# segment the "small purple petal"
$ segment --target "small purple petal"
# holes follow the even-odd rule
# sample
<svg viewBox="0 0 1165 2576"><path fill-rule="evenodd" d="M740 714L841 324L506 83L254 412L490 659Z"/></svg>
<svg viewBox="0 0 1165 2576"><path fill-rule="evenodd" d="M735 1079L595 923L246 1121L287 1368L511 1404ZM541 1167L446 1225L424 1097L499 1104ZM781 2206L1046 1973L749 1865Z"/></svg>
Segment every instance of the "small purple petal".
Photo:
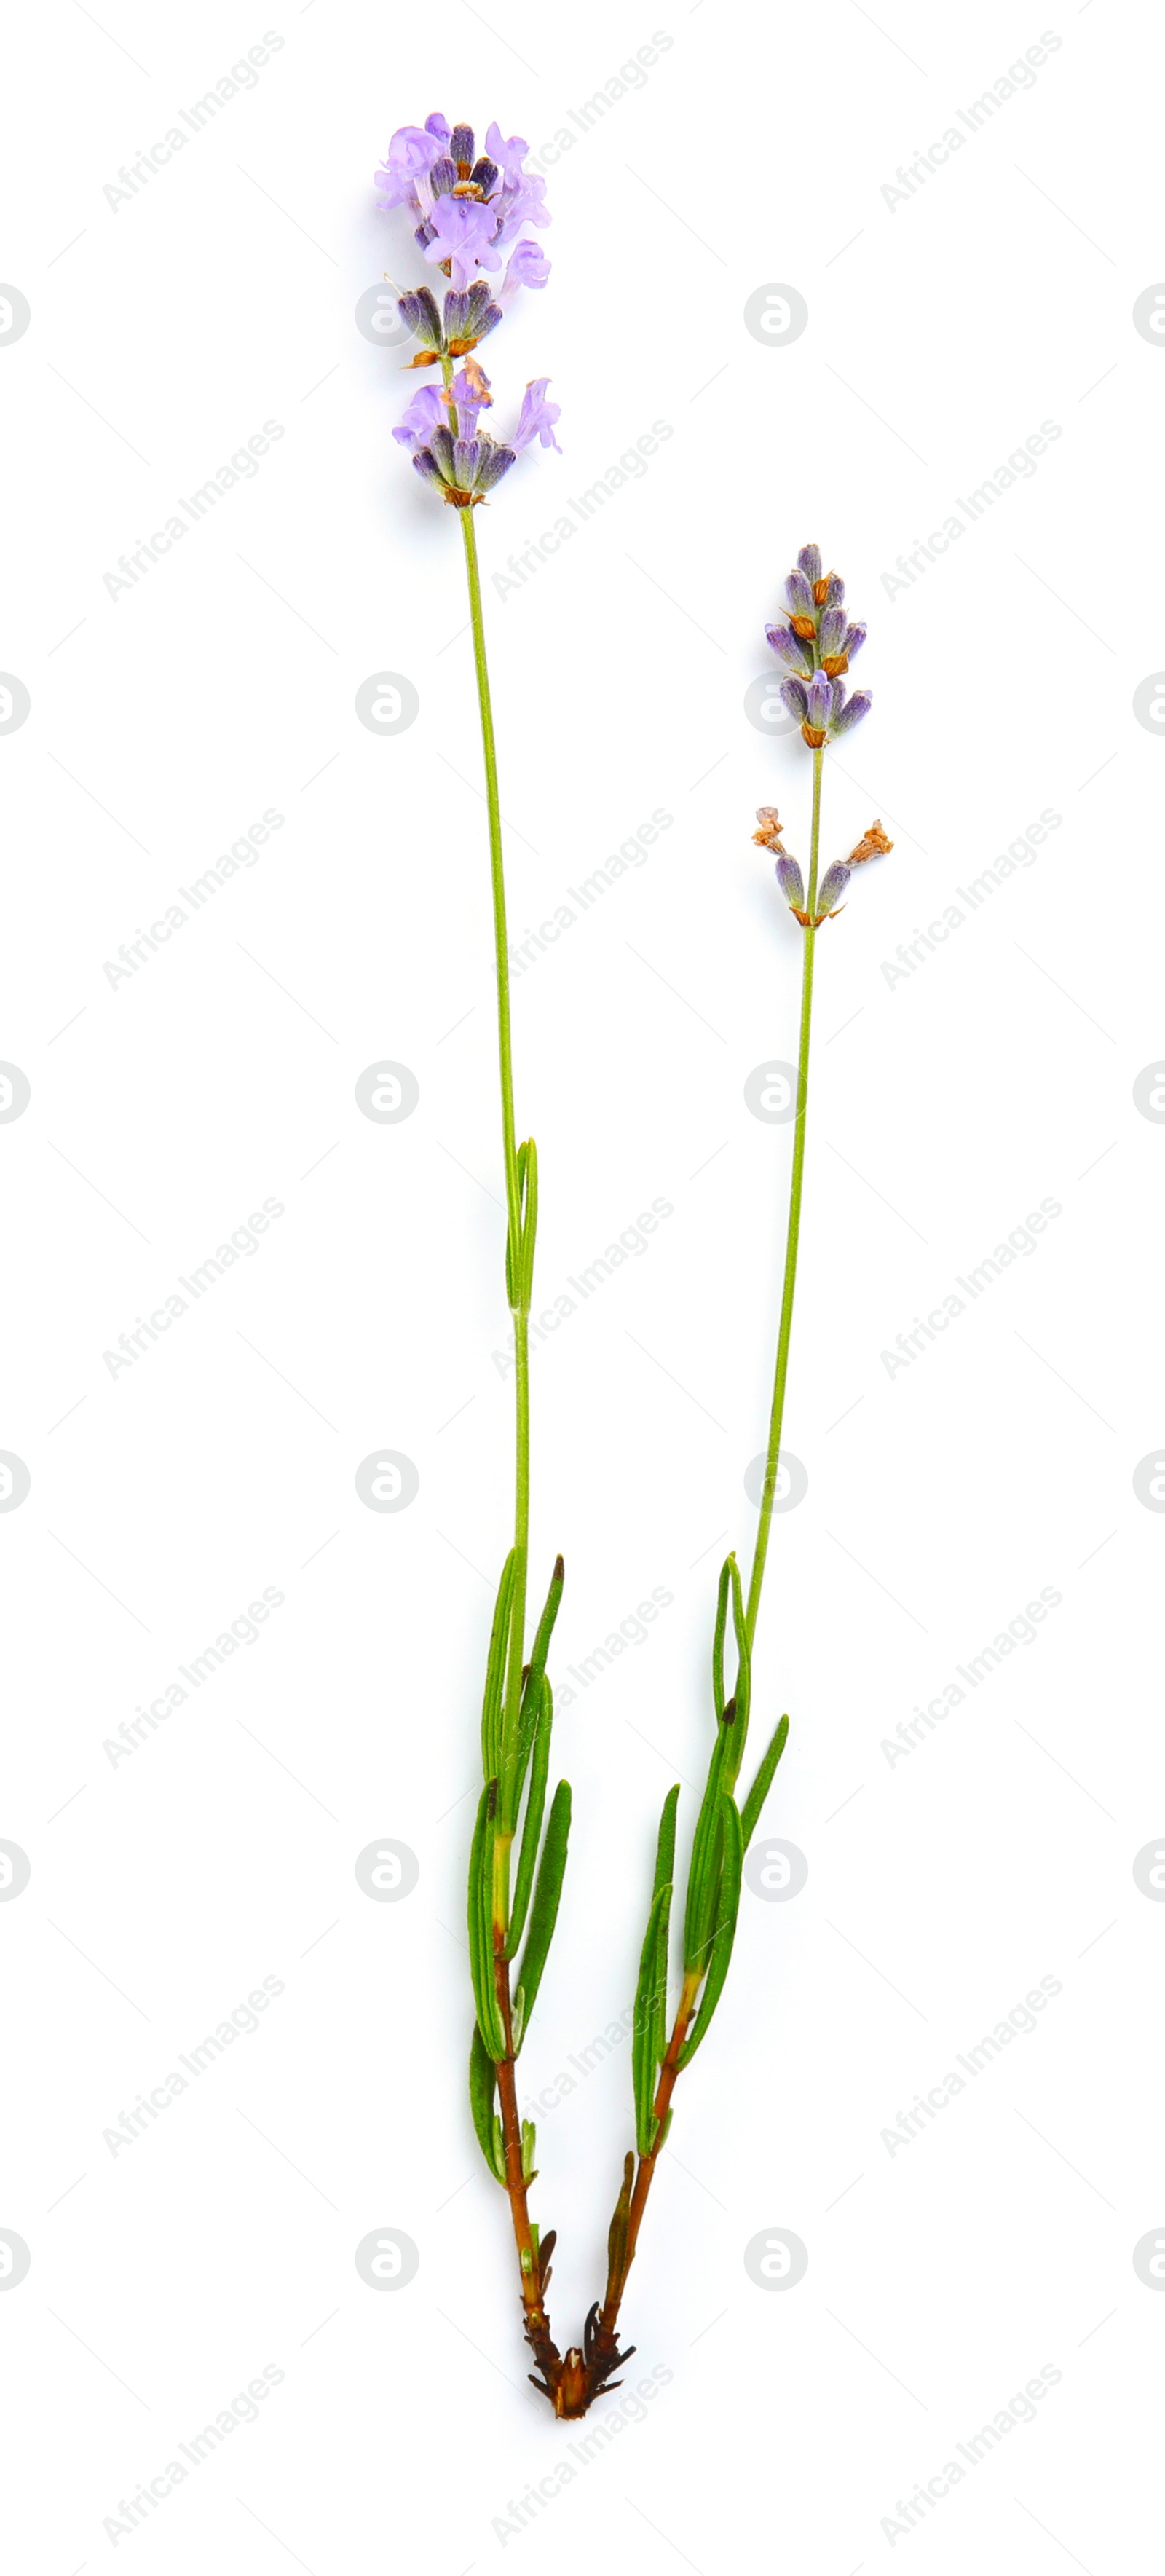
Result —
<svg viewBox="0 0 1165 2576"><path fill-rule="evenodd" d="M833 719L832 732L835 737L845 734L860 722L868 712L872 702L870 692L856 692Z"/></svg>
<svg viewBox="0 0 1165 2576"><path fill-rule="evenodd" d="M434 112L425 120L425 131L443 144L448 142L451 130L447 119L439 112Z"/></svg>
<svg viewBox="0 0 1165 2576"><path fill-rule="evenodd" d="M776 863L776 875L782 892L791 908L803 911L805 904L805 893L801 869L797 861L790 856L782 856Z"/></svg>
<svg viewBox="0 0 1165 2576"><path fill-rule="evenodd" d="M800 680L790 678L781 684L779 694L787 709L802 723L806 721L808 714L808 702L806 689Z"/></svg>
<svg viewBox="0 0 1165 2576"><path fill-rule="evenodd" d="M860 651L867 637L867 628L864 622L856 622L846 627L842 649L851 661Z"/></svg>
<svg viewBox="0 0 1165 2576"><path fill-rule="evenodd" d="M798 567L811 587L822 579L822 561L819 547L815 544L809 544L799 551L797 559Z"/></svg>
<svg viewBox="0 0 1165 2576"><path fill-rule="evenodd" d="M821 616L818 635L818 645L822 660L840 655L844 650L845 617L842 608L825 608Z"/></svg>
<svg viewBox="0 0 1165 2576"><path fill-rule="evenodd" d="M523 177L523 165L529 146L525 139L515 136L504 140L496 121L488 127L485 139L485 149L494 161L499 164L508 185L516 185Z"/></svg>
<svg viewBox="0 0 1165 2576"><path fill-rule="evenodd" d="M517 244L508 262L499 292L502 298L508 300L520 287L543 288L547 282L550 272L550 264L540 244L528 238L523 238Z"/></svg>
<svg viewBox="0 0 1165 2576"><path fill-rule="evenodd" d="M828 868L817 890L816 902L819 913L828 914L836 907L849 882L850 870L844 863L837 862Z"/></svg>
<svg viewBox="0 0 1165 2576"><path fill-rule="evenodd" d="M826 608L839 607L843 603L845 585L841 576L831 572L828 581L825 603Z"/></svg>
<svg viewBox="0 0 1165 2576"><path fill-rule="evenodd" d="M799 615L812 617L815 613L815 606L810 585L802 571L794 570L786 579L786 595L790 610Z"/></svg>
<svg viewBox="0 0 1165 2576"><path fill-rule="evenodd" d="M462 123L453 127L448 140L449 157L457 164L464 163L471 165L475 158L475 140L472 128Z"/></svg>
<svg viewBox="0 0 1165 2576"><path fill-rule="evenodd" d="M438 387L428 383L415 392L400 423L393 429L392 436L399 443L415 448L429 443L434 432L446 418Z"/></svg>
<svg viewBox="0 0 1165 2576"><path fill-rule="evenodd" d="M528 382L523 398L518 426L511 442L516 452L521 452L537 436L544 447L553 447L561 453L554 435L554 426L560 418L560 406L546 400L547 377Z"/></svg>
<svg viewBox="0 0 1165 2576"><path fill-rule="evenodd" d="M416 452L411 460L415 468L422 476L440 489L444 489L444 478L432 453L428 448L421 448Z"/></svg>

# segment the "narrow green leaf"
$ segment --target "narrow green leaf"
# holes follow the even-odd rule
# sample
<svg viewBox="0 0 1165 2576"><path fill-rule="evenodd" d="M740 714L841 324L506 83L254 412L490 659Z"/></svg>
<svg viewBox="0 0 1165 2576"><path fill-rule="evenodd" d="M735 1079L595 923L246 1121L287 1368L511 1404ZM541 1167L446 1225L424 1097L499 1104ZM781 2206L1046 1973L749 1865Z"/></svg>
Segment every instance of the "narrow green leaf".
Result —
<svg viewBox="0 0 1165 2576"><path fill-rule="evenodd" d="M666 2048L667 1966L670 1919L670 1894L674 1878L674 1862L679 1784L675 1784L665 1799L659 1827L653 1887L653 1904L662 1887L668 1887L669 1900L664 1912L658 1939L660 1972L657 1980L655 2042L657 2059L661 2061Z"/></svg>
<svg viewBox="0 0 1165 2576"><path fill-rule="evenodd" d="M517 1549L510 1549L500 1579L491 1633L482 1716L482 1744L483 1774L488 1779L497 1776L500 1766L502 1711L513 1592L517 1563Z"/></svg>
<svg viewBox="0 0 1165 2576"><path fill-rule="evenodd" d="M663 2015L660 2002L660 1987L666 1985L667 1929L672 1889L670 1881L662 1883L654 1894L641 1953L632 2031L632 2056L637 2150L641 2157L651 2154L656 2126L653 2110L660 2053L657 2041Z"/></svg>
<svg viewBox="0 0 1165 2576"><path fill-rule="evenodd" d="M495 2064L485 2049L476 2021L471 2044L469 2067L469 2092L474 2129L486 2163L496 2179L505 2181L504 2144L499 2171L497 2146L502 2137L501 2124L494 2110L497 2080Z"/></svg>
<svg viewBox="0 0 1165 2576"><path fill-rule="evenodd" d="M493 1940L493 1864L496 1824L496 1781L491 1781L484 1787L479 1804L470 1856L467 1917L471 1972L479 2028L487 2054L497 2061L506 2054L505 2032L496 1991Z"/></svg>
<svg viewBox="0 0 1165 2576"><path fill-rule="evenodd" d="M534 2157L536 2150L536 2133L535 2124L524 2119L521 2123L521 2155L523 2179L528 2184L536 2178L536 2170L534 2164Z"/></svg>
<svg viewBox="0 0 1165 2576"><path fill-rule="evenodd" d="M533 1139L528 1139L519 1151L519 1174L522 1193L522 1223L520 1277L521 1303L528 1309L531 1299L538 1212L538 1177L537 1150Z"/></svg>
<svg viewBox="0 0 1165 2576"><path fill-rule="evenodd" d="M519 1973L515 2010L520 2030L529 2026L556 1922L566 1861L571 1813L571 1791L568 1782L559 1782L551 1806L533 1898L526 1944Z"/></svg>
<svg viewBox="0 0 1165 2576"><path fill-rule="evenodd" d="M526 1140L517 1148L518 1212L518 1240L514 1244L507 1226L506 1257L507 1298L512 1309L529 1309L531 1294L538 1207L537 1154L533 1140Z"/></svg>
<svg viewBox="0 0 1165 2576"><path fill-rule="evenodd" d="M734 1941L739 1905L744 1850L740 1815L731 1796L724 1792L721 1799L722 1863L718 1887L715 1923L710 1946L707 1977L698 2008L696 2023L677 2061L681 2069L689 2063L711 2023L726 1978Z"/></svg>
<svg viewBox="0 0 1165 2576"><path fill-rule="evenodd" d="M760 1765L743 1807L741 1819L744 1849L747 1850L759 1820L788 1736L789 1720L787 1715L783 1715Z"/></svg>
<svg viewBox="0 0 1165 2576"><path fill-rule="evenodd" d="M520 1944L526 1920L543 1821L553 1713L551 1685L543 1674L539 1696L540 1717L534 1741L534 1749L506 1951L507 1958L512 1960Z"/></svg>
<svg viewBox="0 0 1165 2576"><path fill-rule="evenodd" d="M541 1686L552 1634L562 1595L564 1576L563 1560L560 1554L556 1560L544 1609L536 1632L530 1660L523 1682L518 1733L516 1773L512 1793L512 1815L506 1818L511 1830L516 1823L517 1811L541 1712Z"/></svg>
<svg viewBox="0 0 1165 2576"><path fill-rule="evenodd" d="M720 1867L721 1822L719 1812L722 1779L729 1756L729 1746L735 1722L735 1702L728 1700L720 1720L694 1837L687 1884L684 1932L684 1964L688 1971L705 1963L715 1915L716 1891Z"/></svg>
<svg viewBox="0 0 1165 2576"><path fill-rule="evenodd" d="M734 1789L743 1755L749 1720L751 1691L751 1657L747 1634L741 1580L734 1553L727 1561L730 1574L732 1610L737 1666L733 1696L736 1714L733 1738L724 1766L724 1786Z"/></svg>
<svg viewBox="0 0 1165 2576"><path fill-rule="evenodd" d="M613 2281L621 2280L625 2260L630 2206L635 2172L635 2156L629 2152L624 2159L623 2180L608 2234L608 2280Z"/></svg>
<svg viewBox="0 0 1165 2576"><path fill-rule="evenodd" d="M716 1617L713 1648L713 1685L714 1705L717 1721L723 1714L725 1702L723 1655L727 1618L727 1611L730 1570L734 1560L731 1555L722 1567L719 1579Z"/></svg>

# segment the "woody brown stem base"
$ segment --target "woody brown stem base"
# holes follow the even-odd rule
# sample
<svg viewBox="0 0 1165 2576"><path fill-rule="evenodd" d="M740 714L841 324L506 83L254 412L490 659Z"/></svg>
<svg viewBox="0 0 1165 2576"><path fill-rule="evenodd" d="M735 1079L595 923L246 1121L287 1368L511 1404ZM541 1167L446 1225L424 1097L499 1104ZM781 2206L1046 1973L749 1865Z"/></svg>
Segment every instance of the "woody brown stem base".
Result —
<svg viewBox="0 0 1165 2576"><path fill-rule="evenodd" d="M495 1929L495 1982L509 2051L497 2064L497 2085L506 2161L506 2186L519 2262L524 2332L541 2376L530 2372L531 2383L547 2398L558 2418L573 2421L584 2416L596 2397L612 2383L611 2374L631 2354L619 2352L617 2335L605 2323L596 2304L586 2319L582 2347L571 2347L563 2356L553 2341L545 2301L557 2231L537 2242L528 2209L528 2185L523 2169L521 2129L516 2090L508 1961Z"/></svg>

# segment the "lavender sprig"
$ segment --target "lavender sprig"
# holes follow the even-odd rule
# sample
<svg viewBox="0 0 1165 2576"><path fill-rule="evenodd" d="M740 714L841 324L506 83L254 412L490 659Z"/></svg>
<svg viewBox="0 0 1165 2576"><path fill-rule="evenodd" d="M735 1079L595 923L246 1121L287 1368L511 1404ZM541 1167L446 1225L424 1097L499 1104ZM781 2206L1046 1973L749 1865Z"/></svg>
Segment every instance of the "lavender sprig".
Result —
<svg viewBox="0 0 1165 2576"><path fill-rule="evenodd" d="M633 2062L637 2155L628 2155L611 2229L605 2301L588 2319L587 2343L600 2367L616 2348L619 2313L657 2161L668 2133L675 2081L705 2037L723 1989L735 1936L743 1857L758 1823L788 1735L788 1717L781 1717L743 1805L736 1798L753 1694L753 1650L775 1497L796 1281L802 1196L815 945L818 929L839 911L853 868L892 848L880 822L873 824L845 860L832 863L818 882L822 773L826 747L863 719L871 704L868 692L846 697L843 675L865 640L865 626L847 622L841 576L824 570L817 545L804 546L786 583L787 618L767 628L768 643L792 674L781 690L813 755L813 791L808 884L795 857L785 849L776 807L758 808L755 840L773 854L780 890L804 937L796 1109L785 1260L764 1482L747 1599L734 1553L721 1570L712 1658L715 1740L694 1840L686 1893L682 1984L675 2014L668 2031L668 1923L673 1883L677 1787L669 1791L661 1822L654 1884L636 1997ZM730 1616L735 1646L735 1679L728 1691L724 1648Z"/></svg>
<svg viewBox="0 0 1165 2576"><path fill-rule="evenodd" d="M474 516L532 442L554 447L558 407L547 400L547 378L527 383L516 424L501 440L481 424L493 408L492 388L475 354L521 288L545 286L549 264L525 227L547 223L544 181L524 168L528 145L491 124L480 155L470 126L435 115L394 135L379 180L384 208L406 207L425 263L450 281L440 303L427 282L402 292L397 305L419 346L410 366L441 373L415 392L394 434L422 478L459 514L465 558L484 765L493 907L506 1212L505 1275L515 1351L515 1538L501 1575L490 1644L481 1725L483 1780L469 1864L468 1932L475 2015L468 2082L474 2126L489 2172L507 2191L518 2260L525 2333L541 2374L536 2383L562 2416L582 2412L592 2392L582 2351L558 2353L544 2306L554 2234L541 2239L528 2211L535 2152L534 2125L519 2118L514 2070L553 1936L567 1855L572 1792L560 1781L545 1815L554 1702L545 1666L564 1580L559 1556L528 1658L526 1606L530 1499L529 1326L538 1206L538 1163L533 1139L516 1142L505 885L497 766Z"/></svg>

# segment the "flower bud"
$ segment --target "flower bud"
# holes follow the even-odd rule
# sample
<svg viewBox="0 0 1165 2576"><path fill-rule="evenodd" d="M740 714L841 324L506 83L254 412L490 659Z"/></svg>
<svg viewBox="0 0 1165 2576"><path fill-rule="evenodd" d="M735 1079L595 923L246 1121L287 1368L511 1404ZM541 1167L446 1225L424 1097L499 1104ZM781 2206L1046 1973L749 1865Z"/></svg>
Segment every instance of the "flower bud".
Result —
<svg viewBox="0 0 1165 2576"><path fill-rule="evenodd" d="M799 918L804 919L805 892L801 869L797 861L784 853L776 862L776 876L782 892L790 908Z"/></svg>
<svg viewBox="0 0 1165 2576"><path fill-rule="evenodd" d="M845 863L835 862L828 868L817 890L817 911L814 918L814 927L833 915L837 908L839 899L849 882L849 868Z"/></svg>
<svg viewBox="0 0 1165 2576"><path fill-rule="evenodd" d="M766 627L766 639L778 658L798 675L809 676L813 667L811 651L790 626L773 624Z"/></svg>
<svg viewBox="0 0 1165 2576"><path fill-rule="evenodd" d="M831 730L835 737L843 735L856 726L867 714L873 700L869 692L858 692L834 714Z"/></svg>

